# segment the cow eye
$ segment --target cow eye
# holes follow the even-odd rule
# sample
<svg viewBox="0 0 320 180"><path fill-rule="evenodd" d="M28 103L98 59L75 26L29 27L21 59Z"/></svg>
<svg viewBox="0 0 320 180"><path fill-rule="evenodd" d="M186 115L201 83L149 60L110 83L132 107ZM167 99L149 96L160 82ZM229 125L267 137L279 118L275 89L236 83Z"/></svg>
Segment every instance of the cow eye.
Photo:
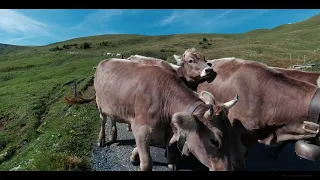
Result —
<svg viewBox="0 0 320 180"><path fill-rule="evenodd" d="M218 141L214 139L210 139L211 145L212 143L215 147L219 147Z"/></svg>

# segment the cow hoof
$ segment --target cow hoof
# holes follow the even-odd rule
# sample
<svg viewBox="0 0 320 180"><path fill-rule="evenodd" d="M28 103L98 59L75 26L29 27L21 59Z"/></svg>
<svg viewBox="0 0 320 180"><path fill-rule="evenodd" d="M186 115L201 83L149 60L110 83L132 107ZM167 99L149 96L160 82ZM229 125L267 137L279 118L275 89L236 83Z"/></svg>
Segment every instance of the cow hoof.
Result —
<svg viewBox="0 0 320 180"><path fill-rule="evenodd" d="M117 138L117 129L116 128L112 128L112 130L110 132L109 142L112 143L116 142Z"/></svg>
<svg viewBox="0 0 320 180"><path fill-rule="evenodd" d="M139 166L140 165L140 161L138 160L136 160L130 159L131 164L134 166Z"/></svg>
<svg viewBox="0 0 320 180"><path fill-rule="evenodd" d="M97 143L99 147L105 147L106 143L105 145L105 140L101 140Z"/></svg>
<svg viewBox="0 0 320 180"><path fill-rule="evenodd" d="M107 143L111 144L116 142L117 141L117 137L112 137L112 135L109 139L109 142Z"/></svg>
<svg viewBox="0 0 320 180"><path fill-rule="evenodd" d="M176 165L172 164L168 164L168 167L170 171L176 171Z"/></svg>
<svg viewBox="0 0 320 180"><path fill-rule="evenodd" d="M109 144L111 144L115 143L117 138L111 137L110 136L108 143Z"/></svg>

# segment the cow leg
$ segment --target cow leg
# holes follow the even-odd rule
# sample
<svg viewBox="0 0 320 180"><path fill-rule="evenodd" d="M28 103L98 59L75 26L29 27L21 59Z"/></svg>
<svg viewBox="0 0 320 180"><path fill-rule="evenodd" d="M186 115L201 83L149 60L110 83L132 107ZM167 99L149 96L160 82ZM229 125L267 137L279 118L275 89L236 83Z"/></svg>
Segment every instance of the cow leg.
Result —
<svg viewBox="0 0 320 180"><path fill-rule="evenodd" d="M107 117L103 115L100 113L101 125L100 129L99 138L98 146L100 147L104 147L105 145L105 128Z"/></svg>
<svg viewBox="0 0 320 180"><path fill-rule="evenodd" d="M247 152L243 153L234 152L230 152L232 153L231 156L231 163L234 171L247 171L245 163L247 154Z"/></svg>
<svg viewBox="0 0 320 180"><path fill-rule="evenodd" d="M115 142L117 139L117 133L116 120L115 120L112 118L110 118L111 122L111 128L110 133L109 140L108 144L109 142L110 144Z"/></svg>
<svg viewBox="0 0 320 180"><path fill-rule="evenodd" d="M130 161L132 165L137 166L140 164L139 156L138 149L139 148L135 147L132 152L132 153L130 157Z"/></svg>
<svg viewBox="0 0 320 180"><path fill-rule="evenodd" d="M232 162L232 164L234 171L247 171L246 165L244 164L246 164L245 161L246 163L247 151L244 156L241 156L235 159L232 160L236 163L234 165Z"/></svg>
<svg viewBox="0 0 320 180"><path fill-rule="evenodd" d="M288 142L284 142L282 143L281 143L275 147L271 149L271 151L268 155L268 157L273 158L271 159L277 160L278 156L279 155L281 150L288 144Z"/></svg>
<svg viewBox="0 0 320 180"><path fill-rule="evenodd" d="M132 129L133 127L133 132L135 139L139 156L140 164L140 170L143 171L152 171L153 166L152 161L152 157L151 157L149 141L150 129L148 126L138 126L133 124Z"/></svg>
<svg viewBox="0 0 320 180"><path fill-rule="evenodd" d="M131 124L128 124L127 129L127 131L130 131L128 132L132 131L131 126Z"/></svg>
<svg viewBox="0 0 320 180"><path fill-rule="evenodd" d="M249 141L248 140L241 132L242 131L238 131L234 136L230 136L231 139L228 141L233 142L233 138L236 142L235 143L231 143L229 146L230 148L231 162L234 171L246 171L246 159L248 151L248 147L245 145L248 145Z"/></svg>
<svg viewBox="0 0 320 180"><path fill-rule="evenodd" d="M178 149L174 146L167 145L166 148L167 159L168 167L170 171L176 171L177 156L176 149Z"/></svg>

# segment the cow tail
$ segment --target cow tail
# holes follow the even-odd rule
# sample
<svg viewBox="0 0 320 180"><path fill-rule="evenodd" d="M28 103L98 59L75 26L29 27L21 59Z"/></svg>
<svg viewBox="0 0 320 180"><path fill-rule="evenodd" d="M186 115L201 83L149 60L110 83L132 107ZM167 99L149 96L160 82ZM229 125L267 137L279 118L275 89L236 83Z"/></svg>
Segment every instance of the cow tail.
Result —
<svg viewBox="0 0 320 180"><path fill-rule="evenodd" d="M80 95L79 96L78 94L77 99L71 99L66 96L64 96L64 99L66 103L70 105L79 104L83 104L88 103L92 101L96 98L96 95L94 95L91 97L86 99L84 98Z"/></svg>

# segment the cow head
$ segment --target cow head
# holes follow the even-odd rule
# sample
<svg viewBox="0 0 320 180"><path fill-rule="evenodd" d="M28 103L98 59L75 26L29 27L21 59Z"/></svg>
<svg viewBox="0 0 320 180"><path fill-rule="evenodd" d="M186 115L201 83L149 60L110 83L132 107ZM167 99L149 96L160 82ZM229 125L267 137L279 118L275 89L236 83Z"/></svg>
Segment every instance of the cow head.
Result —
<svg viewBox="0 0 320 180"><path fill-rule="evenodd" d="M177 61L177 65L180 66L180 74L189 82L196 82L200 81L204 79L215 78L216 74L213 70L210 63L207 63L204 56L197 52L195 48L190 48L185 51L182 56L174 55L175 60Z"/></svg>
<svg viewBox="0 0 320 180"><path fill-rule="evenodd" d="M228 112L229 109L235 105L238 100L238 95L236 95L234 99L229 101L230 102L223 103L225 104L220 104L220 103L216 101L215 97L210 93L207 91L201 91L201 94L200 92L199 97L207 104L213 104L213 113L217 116L221 115L226 116ZM208 115L211 113L207 112L207 116Z"/></svg>
<svg viewBox="0 0 320 180"><path fill-rule="evenodd" d="M189 113L183 112L178 112L173 115L172 120L174 134L170 141L170 144L177 143L177 146L183 154L188 155L191 153L203 164L208 167L210 171L217 170L231 170L230 158L228 152L227 147L224 147L223 130L224 132L224 120L221 120L222 114L221 115L222 109L228 109L232 107L237 101L237 97L227 103L215 105L208 102L208 107L201 112L193 115ZM203 95L209 102L214 102L214 99L207 95L208 94L203 93Z"/></svg>

